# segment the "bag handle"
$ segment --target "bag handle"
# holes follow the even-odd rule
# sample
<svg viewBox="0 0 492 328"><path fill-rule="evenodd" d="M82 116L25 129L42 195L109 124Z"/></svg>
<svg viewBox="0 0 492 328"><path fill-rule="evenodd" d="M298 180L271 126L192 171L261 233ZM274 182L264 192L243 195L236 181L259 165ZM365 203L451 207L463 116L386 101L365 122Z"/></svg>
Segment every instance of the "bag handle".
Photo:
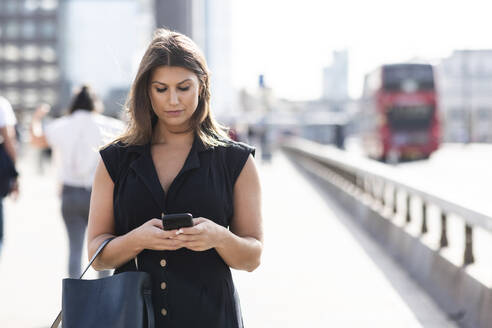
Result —
<svg viewBox="0 0 492 328"><path fill-rule="evenodd" d="M96 251L95 253L89 262L88 266L85 269L81 275L79 279L81 279L92 264L105 247L112 239L117 238L114 236L103 241L103 242ZM55 320L51 326L51 328L58 328L61 321L62 316L62 312L61 310Z"/></svg>
<svg viewBox="0 0 492 328"><path fill-rule="evenodd" d="M87 266L81 275L79 279L83 279L82 278L86 272L91 266L92 264L108 243L115 238L117 237L113 236L103 241L89 262Z"/></svg>

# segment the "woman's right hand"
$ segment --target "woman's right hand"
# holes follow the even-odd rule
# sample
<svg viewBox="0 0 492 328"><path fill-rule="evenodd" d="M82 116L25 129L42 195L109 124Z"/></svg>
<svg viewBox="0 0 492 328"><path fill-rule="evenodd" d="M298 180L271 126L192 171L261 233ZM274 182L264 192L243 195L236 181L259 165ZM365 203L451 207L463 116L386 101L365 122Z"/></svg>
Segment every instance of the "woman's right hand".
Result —
<svg viewBox="0 0 492 328"><path fill-rule="evenodd" d="M153 218L132 231L132 234L136 244L139 249L162 250L176 250L183 247L183 242L175 239L170 238L176 235L177 230L173 230L167 231L163 230L162 221L161 219Z"/></svg>

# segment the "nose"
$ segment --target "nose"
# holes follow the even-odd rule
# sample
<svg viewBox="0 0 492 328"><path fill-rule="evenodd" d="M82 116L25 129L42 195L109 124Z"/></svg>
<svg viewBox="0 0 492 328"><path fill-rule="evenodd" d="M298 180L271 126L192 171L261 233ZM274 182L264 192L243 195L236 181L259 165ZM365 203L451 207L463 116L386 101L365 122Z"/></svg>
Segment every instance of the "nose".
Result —
<svg viewBox="0 0 492 328"><path fill-rule="evenodd" d="M169 101L171 105L175 105L179 104L178 94L177 94L176 90L170 90L170 97Z"/></svg>

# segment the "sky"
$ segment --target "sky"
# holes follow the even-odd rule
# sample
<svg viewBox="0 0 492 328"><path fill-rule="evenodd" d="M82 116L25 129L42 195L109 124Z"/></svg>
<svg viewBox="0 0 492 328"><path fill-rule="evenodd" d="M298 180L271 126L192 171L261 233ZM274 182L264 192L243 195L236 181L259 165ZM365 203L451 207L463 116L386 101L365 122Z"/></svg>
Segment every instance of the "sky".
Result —
<svg viewBox="0 0 492 328"><path fill-rule="evenodd" d="M451 55L454 49L492 49L492 21L490 17L492 1L468 0L464 1L442 0L344 0L336 1L304 0L300 1L282 0L232 0L232 44L234 87L256 88L259 74L264 74L266 83L274 90L276 96L294 100L314 99L320 97L322 84L322 69L330 64L332 51L345 49L349 50L349 95L356 98L361 94L364 74L384 63L405 61L415 57L436 62Z"/></svg>

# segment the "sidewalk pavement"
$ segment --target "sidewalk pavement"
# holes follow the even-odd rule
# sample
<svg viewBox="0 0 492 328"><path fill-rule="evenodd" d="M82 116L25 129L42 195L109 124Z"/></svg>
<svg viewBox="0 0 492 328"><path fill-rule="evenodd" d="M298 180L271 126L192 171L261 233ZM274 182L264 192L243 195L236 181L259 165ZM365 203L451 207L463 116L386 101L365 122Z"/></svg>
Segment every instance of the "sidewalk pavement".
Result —
<svg viewBox="0 0 492 328"><path fill-rule="evenodd" d="M259 167L263 186L265 243L261 267L252 273L235 272L235 279L242 305L245 327L263 328L276 327L288 328L301 327L361 327L396 328L425 327L440 328L457 326L449 321L435 304L384 251L331 200L326 195L313 181L296 169L284 155L277 153L271 164Z"/></svg>
<svg viewBox="0 0 492 328"><path fill-rule="evenodd" d="M261 267L252 273L234 271L234 276L241 300L245 326L257 328L290 327L454 327L421 290L362 232L355 226L303 175L299 173L283 155L276 155L271 163L259 164L263 188L265 249ZM48 328L61 306L61 281L67 274L68 243L60 212L54 173L50 168L44 176L37 173L36 151L27 150L21 164L21 195L17 202L5 200L5 240L0 258L0 327L17 328ZM96 277L93 271L88 277Z"/></svg>

